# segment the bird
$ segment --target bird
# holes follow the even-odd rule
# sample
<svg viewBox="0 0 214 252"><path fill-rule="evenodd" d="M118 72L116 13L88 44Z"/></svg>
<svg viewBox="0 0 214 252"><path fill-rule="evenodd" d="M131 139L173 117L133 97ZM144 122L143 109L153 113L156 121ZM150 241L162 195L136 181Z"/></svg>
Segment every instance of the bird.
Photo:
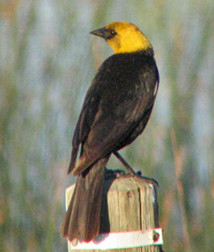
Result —
<svg viewBox="0 0 214 252"><path fill-rule="evenodd" d="M158 90L159 84L159 74L154 55L154 51L152 46L147 38L140 30L137 26L129 22L121 21L117 21L99 29L92 31L91 34L104 38L113 50L113 54L105 60L99 68L86 94L73 136L71 159L68 172L77 177L75 189L61 226L61 232L63 236L68 238L71 242L79 237L85 242L90 242L99 234L100 224L100 215L105 169L107 163L112 153L116 155L122 162L126 164L118 152L122 148L132 143L143 131L150 117Z"/></svg>

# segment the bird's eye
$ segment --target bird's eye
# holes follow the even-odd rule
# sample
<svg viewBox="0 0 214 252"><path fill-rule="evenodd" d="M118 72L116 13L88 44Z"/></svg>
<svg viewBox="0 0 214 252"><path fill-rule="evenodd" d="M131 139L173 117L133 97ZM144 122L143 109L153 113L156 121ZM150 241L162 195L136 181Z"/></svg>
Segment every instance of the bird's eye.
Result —
<svg viewBox="0 0 214 252"><path fill-rule="evenodd" d="M109 30L108 31L106 38L106 39L110 39L114 37L116 34L115 30L111 30L113 29Z"/></svg>
<svg viewBox="0 0 214 252"><path fill-rule="evenodd" d="M116 33L114 30L110 30L110 34L113 35L117 34Z"/></svg>

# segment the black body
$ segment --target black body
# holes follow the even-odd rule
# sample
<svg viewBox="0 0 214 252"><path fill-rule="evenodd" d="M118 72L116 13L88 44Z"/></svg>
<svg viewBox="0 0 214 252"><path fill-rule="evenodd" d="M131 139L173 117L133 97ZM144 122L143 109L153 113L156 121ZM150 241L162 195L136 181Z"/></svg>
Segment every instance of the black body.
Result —
<svg viewBox="0 0 214 252"><path fill-rule="evenodd" d="M73 138L73 148L69 172L73 170L73 174L78 176L75 192L72 199L68 210L62 224L62 234L72 240L80 235L84 241L90 241L99 233L99 225L102 190L105 166L111 153L119 150L133 141L144 129L150 116L154 103L158 87L159 79L158 70L153 55L153 48L132 53L127 53L115 54L104 61L94 79L86 95L85 99L76 127ZM76 165L76 158L81 144L80 159Z"/></svg>

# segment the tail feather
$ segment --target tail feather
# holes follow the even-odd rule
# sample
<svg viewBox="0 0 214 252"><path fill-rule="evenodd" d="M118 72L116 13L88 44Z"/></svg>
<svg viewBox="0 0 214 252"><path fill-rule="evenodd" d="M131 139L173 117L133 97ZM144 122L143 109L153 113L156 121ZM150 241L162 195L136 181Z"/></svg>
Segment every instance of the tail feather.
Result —
<svg viewBox="0 0 214 252"><path fill-rule="evenodd" d="M91 168L85 176L80 175L77 179L76 186L72 198L65 216L62 223L61 230L63 236L68 238L71 241L81 235L83 241L89 242L99 233L100 225L100 214L102 197L105 167L108 160L110 156L107 156L97 161Z"/></svg>

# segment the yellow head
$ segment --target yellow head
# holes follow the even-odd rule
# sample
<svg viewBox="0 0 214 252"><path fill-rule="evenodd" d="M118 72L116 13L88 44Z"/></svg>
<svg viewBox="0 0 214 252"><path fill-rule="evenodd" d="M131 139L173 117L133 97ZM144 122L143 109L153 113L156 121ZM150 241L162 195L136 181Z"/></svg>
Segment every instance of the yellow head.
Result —
<svg viewBox="0 0 214 252"><path fill-rule="evenodd" d="M109 44L113 49L115 54L120 53L127 53L139 51L144 50L146 50L152 47L150 43L144 34L139 30L137 26L128 22L114 22L103 28L92 31L91 34L92 34L105 38Z"/></svg>

